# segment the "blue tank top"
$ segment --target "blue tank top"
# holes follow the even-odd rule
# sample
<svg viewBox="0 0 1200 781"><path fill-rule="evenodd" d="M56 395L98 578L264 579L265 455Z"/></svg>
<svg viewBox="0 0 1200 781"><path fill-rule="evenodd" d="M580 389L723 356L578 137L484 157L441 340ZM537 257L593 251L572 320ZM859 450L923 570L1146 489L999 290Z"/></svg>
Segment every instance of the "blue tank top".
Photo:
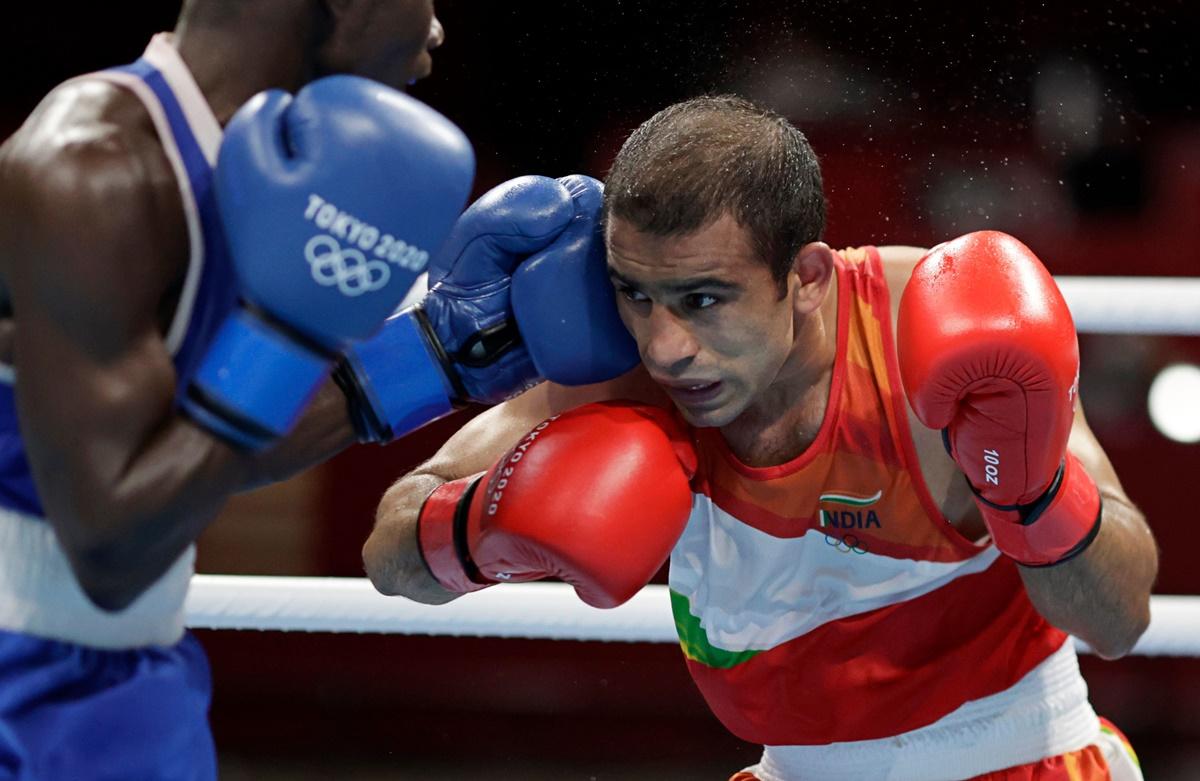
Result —
<svg viewBox="0 0 1200 781"><path fill-rule="evenodd" d="M180 188L188 220L191 251L186 283L177 308L168 341L177 375L177 403L221 322L237 301L236 279L228 254L213 191L213 170L176 92L184 79L191 101L203 100L175 50L158 45L157 60L169 63L168 73L148 61L156 46L153 42L146 56L130 64L91 76L128 86L130 76L149 89L133 89L154 118L163 145L181 181ZM19 425L14 394L16 378L11 376L0 383L0 506L42 518L45 514L31 473ZM205 104L202 110L211 113Z"/></svg>

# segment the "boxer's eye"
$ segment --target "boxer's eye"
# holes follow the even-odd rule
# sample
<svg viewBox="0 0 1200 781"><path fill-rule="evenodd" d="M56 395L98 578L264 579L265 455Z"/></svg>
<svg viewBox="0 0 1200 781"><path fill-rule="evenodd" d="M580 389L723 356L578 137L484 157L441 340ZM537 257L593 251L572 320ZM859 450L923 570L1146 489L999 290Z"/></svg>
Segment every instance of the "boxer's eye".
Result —
<svg viewBox="0 0 1200 781"><path fill-rule="evenodd" d="M692 293L685 296L684 301L686 307L691 310L697 310L706 309L720 303L720 299L714 295L701 293Z"/></svg>
<svg viewBox="0 0 1200 781"><path fill-rule="evenodd" d="M617 285L617 292L628 301L638 303L645 302L649 300L647 296L634 288L624 285Z"/></svg>

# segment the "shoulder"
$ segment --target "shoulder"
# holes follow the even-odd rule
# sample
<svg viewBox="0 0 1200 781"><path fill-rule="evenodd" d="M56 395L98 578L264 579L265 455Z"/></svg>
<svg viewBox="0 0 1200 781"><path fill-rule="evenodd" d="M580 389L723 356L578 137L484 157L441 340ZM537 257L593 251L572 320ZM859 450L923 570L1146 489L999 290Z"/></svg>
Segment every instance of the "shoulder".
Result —
<svg viewBox="0 0 1200 781"><path fill-rule="evenodd" d="M877 247L889 287L894 293L898 293L908 281L916 265L928 251L924 248L896 245Z"/></svg>
<svg viewBox="0 0 1200 781"><path fill-rule="evenodd" d="M0 202L7 204L0 219L0 270L11 287L20 286L20 278L33 276L67 288L107 290L128 283L133 275L165 278L173 274L171 252L182 252L186 258L186 226L174 176L144 106L130 92L97 80L78 80L61 85L48 95L19 130L0 149Z"/></svg>
<svg viewBox="0 0 1200 781"><path fill-rule="evenodd" d="M68 214L79 205L94 206L97 200L104 200L110 208L98 210L94 216L101 219L118 211L110 198L162 194L155 190L175 180L145 107L128 91L99 80L79 80L65 83L50 93L0 151L0 187L6 192L26 196L13 204L19 208L44 210L56 214Z"/></svg>
<svg viewBox="0 0 1200 781"><path fill-rule="evenodd" d="M130 92L106 81L85 78L66 82L58 86L43 99L14 135L3 146L3 157L6 168L17 166L45 171L56 165L84 162L97 157L125 155L155 142L153 125L141 102Z"/></svg>
<svg viewBox="0 0 1200 781"><path fill-rule="evenodd" d="M923 248L898 245L888 245L875 248L879 256L886 286L889 292L891 321L894 329L898 315L900 295L912 274L914 268L919 261L928 251Z"/></svg>

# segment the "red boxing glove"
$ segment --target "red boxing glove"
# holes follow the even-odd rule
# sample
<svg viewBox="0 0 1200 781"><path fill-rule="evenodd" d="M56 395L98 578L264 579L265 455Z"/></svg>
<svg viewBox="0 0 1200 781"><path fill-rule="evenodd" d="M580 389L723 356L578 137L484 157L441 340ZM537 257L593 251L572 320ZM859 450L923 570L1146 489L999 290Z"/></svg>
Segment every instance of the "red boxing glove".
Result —
<svg viewBox="0 0 1200 781"><path fill-rule="evenodd" d="M935 247L918 263L901 297L897 341L903 382L916 415L929 428L941 429L949 452L968 478L997 549L1024 565L1038 566L1063 562L1085 549L1099 530L1101 502L1096 484L1067 448L1078 382L1078 344L1070 312L1054 281L1035 255L1015 238L999 232L981 230Z"/></svg>
<svg viewBox="0 0 1200 781"><path fill-rule="evenodd" d="M446 589L464 594L498 582L518 582L554 576L573 585L582 601L597 607L614 607L634 596L663 564L687 522L692 504L690 480L696 469L696 457L685 428L665 409L621 402L586 405L543 422L507 453L485 474L442 484L432 493L420 512L418 533L421 552L432 574Z"/></svg>

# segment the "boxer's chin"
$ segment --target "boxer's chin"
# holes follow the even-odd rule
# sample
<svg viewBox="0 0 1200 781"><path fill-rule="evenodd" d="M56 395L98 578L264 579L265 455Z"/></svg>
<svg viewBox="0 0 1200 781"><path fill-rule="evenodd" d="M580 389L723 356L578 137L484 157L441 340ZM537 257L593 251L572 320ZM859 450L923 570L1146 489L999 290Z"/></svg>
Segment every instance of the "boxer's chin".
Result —
<svg viewBox="0 0 1200 781"><path fill-rule="evenodd" d="M432 73L433 68L431 55L427 51L423 51L413 60L408 65L408 74L405 83L408 87L420 80L429 77Z"/></svg>
<svg viewBox="0 0 1200 781"><path fill-rule="evenodd" d="M357 75L372 79L395 89L404 91L432 73L432 59L428 52L423 52L417 55L403 58L399 56L382 57L368 64L356 71Z"/></svg>
<svg viewBox="0 0 1200 781"><path fill-rule="evenodd" d="M699 405L685 403L678 399L673 398L672 401L688 424L697 428L719 428L727 425L736 419L741 410L729 401L718 404Z"/></svg>

